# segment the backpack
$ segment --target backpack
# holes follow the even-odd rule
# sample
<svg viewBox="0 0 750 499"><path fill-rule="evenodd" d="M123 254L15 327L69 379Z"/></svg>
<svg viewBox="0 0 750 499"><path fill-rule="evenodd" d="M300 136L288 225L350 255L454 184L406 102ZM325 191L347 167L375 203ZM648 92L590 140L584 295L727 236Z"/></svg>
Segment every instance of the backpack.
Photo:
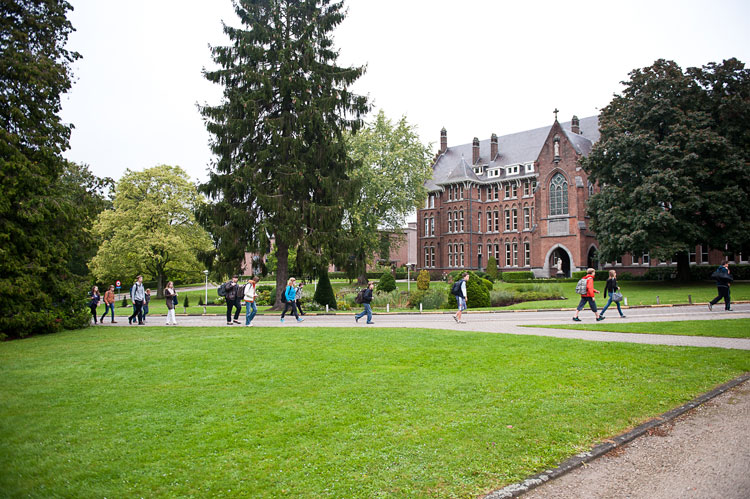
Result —
<svg viewBox="0 0 750 499"><path fill-rule="evenodd" d="M243 286L238 286L236 293L236 299L240 300L244 298L245 288L246 285L241 285Z"/></svg>
<svg viewBox="0 0 750 499"><path fill-rule="evenodd" d="M356 302L354 303L360 304L364 303L364 297L365 289L367 288L364 288L359 291L354 300Z"/></svg>
<svg viewBox="0 0 750 499"><path fill-rule="evenodd" d="M287 302L286 292L287 290L285 287L284 290L281 295L281 302L286 304Z"/></svg>
<svg viewBox="0 0 750 499"><path fill-rule="evenodd" d="M217 290L218 295L223 297L226 296L226 283L222 283Z"/></svg>
<svg viewBox="0 0 750 499"><path fill-rule="evenodd" d="M581 278L576 285L575 292L580 295L583 295L587 293L587 283L588 279L584 278Z"/></svg>
<svg viewBox="0 0 750 499"><path fill-rule="evenodd" d="M451 294L455 296L463 296L462 292L461 291L461 286L462 280L457 280L452 286L451 290Z"/></svg>

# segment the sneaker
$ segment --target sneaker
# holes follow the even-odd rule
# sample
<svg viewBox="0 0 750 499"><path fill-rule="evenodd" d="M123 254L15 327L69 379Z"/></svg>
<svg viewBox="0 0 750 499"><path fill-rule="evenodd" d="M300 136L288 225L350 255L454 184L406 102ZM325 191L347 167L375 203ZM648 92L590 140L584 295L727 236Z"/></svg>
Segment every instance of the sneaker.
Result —
<svg viewBox="0 0 750 499"><path fill-rule="evenodd" d="M367 324L374 324L374 322L370 321L372 322L367 322Z"/></svg>
<svg viewBox="0 0 750 499"><path fill-rule="evenodd" d="M734 310L730 308L726 308L728 309L725 309L725 311L732 311Z"/></svg>
<svg viewBox="0 0 750 499"><path fill-rule="evenodd" d="M241 324L239 320L233 320L233 323L237 324Z"/></svg>
<svg viewBox="0 0 750 499"><path fill-rule="evenodd" d="M284 318L281 318L280 321L282 324L284 322Z"/></svg>
<svg viewBox="0 0 750 499"><path fill-rule="evenodd" d="M116 324L117 322L113 320L111 322L112 324Z"/></svg>
<svg viewBox="0 0 750 499"><path fill-rule="evenodd" d="M708 306L709 311L712 311L712 302L711 304L709 301Z"/></svg>
<svg viewBox="0 0 750 499"><path fill-rule="evenodd" d="M579 322L582 320L577 317L573 317L572 320L575 321Z"/></svg>
<svg viewBox="0 0 750 499"><path fill-rule="evenodd" d="M356 315L355 316L355 323L358 323L358 320L361 318Z"/></svg>
<svg viewBox="0 0 750 499"><path fill-rule="evenodd" d="M465 321L461 320L463 321L458 321L459 324L466 324L466 321Z"/></svg>
<svg viewBox="0 0 750 499"><path fill-rule="evenodd" d="M597 318L596 321L600 321L605 319L605 317L601 316Z"/></svg>
<svg viewBox="0 0 750 499"><path fill-rule="evenodd" d="M626 318L626 316L624 315L619 316L622 318Z"/></svg>
<svg viewBox="0 0 750 499"><path fill-rule="evenodd" d="M452 315L452 317L457 324L459 322L458 318L454 315Z"/></svg>
<svg viewBox="0 0 750 499"><path fill-rule="evenodd" d="M296 322L301 322L305 319L299 318L295 319L298 321Z"/></svg>
<svg viewBox="0 0 750 499"><path fill-rule="evenodd" d="M251 323L245 324L245 327L253 327L252 321Z"/></svg>
<svg viewBox="0 0 750 499"><path fill-rule="evenodd" d="M169 326L171 324L168 322L167 321L166 326Z"/></svg>
<svg viewBox="0 0 750 499"><path fill-rule="evenodd" d="M231 322L227 322L227 325L230 326L234 323Z"/></svg>

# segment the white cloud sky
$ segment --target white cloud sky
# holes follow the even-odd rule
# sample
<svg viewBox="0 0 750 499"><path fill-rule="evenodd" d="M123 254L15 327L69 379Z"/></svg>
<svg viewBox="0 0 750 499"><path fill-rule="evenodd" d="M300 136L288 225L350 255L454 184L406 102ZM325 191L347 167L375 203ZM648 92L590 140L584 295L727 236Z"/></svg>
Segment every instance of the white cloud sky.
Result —
<svg viewBox="0 0 750 499"><path fill-rule="evenodd" d="M750 1L716 0L712 2L685 0L612 2L582 0L577 2L481 0L448 1L347 0L348 16L335 33L341 64L369 66L366 75L355 85L355 91L369 95L372 103L394 119L404 114L418 128L423 141L437 144L441 127L447 128L449 146L470 142L474 136L486 140L493 132L502 135L551 124L555 107L560 110L560 121L593 115L608 103L632 69L648 66L659 58L674 60L684 68L735 57L750 65ZM226 44L220 22L238 25L230 0L133 0L124 3L107 0L70 0L75 9L69 16L77 32L71 36L68 47L84 55L74 66L75 82L72 92L63 97L62 119L75 125L67 158L89 164L95 175L119 178L127 168L138 171L161 163L182 166L195 179L204 181L211 158L206 131L196 103L219 103L222 90L203 79L201 69L212 65L208 46Z"/></svg>

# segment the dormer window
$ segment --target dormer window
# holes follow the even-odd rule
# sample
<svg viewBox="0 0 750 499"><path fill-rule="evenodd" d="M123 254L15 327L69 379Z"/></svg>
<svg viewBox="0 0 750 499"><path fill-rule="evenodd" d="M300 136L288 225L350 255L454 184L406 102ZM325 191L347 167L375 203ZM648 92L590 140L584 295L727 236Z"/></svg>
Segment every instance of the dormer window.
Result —
<svg viewBox="0 0 750 499"><path fill-rule="evenodd" d="M533 162L531 163L527 163L525 166L525 172L528 173L532 173L534 170L534 164Z"/></svg>

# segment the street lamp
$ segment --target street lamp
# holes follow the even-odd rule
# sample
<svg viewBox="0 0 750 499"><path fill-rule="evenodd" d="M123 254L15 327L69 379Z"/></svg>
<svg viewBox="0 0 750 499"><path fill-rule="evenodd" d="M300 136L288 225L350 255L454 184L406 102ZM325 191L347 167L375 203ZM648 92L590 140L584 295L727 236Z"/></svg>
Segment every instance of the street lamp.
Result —
<svg viewBox="0 0 750 499"><path fill-rule="evenodd" d="M412 266L416 265L413 263L407 263L407 292L411 291L410 290L410 271L412 267Z"/></svg>
<svg viewBox="0 0 750 499"><path fill-rule="evenodd" d="M208 270L204 270L203 272L205 276L205 291L204 310L204 315L206 312L207 300L208 286L207 288L208 283L207 280L209 272Z"/></svg>

